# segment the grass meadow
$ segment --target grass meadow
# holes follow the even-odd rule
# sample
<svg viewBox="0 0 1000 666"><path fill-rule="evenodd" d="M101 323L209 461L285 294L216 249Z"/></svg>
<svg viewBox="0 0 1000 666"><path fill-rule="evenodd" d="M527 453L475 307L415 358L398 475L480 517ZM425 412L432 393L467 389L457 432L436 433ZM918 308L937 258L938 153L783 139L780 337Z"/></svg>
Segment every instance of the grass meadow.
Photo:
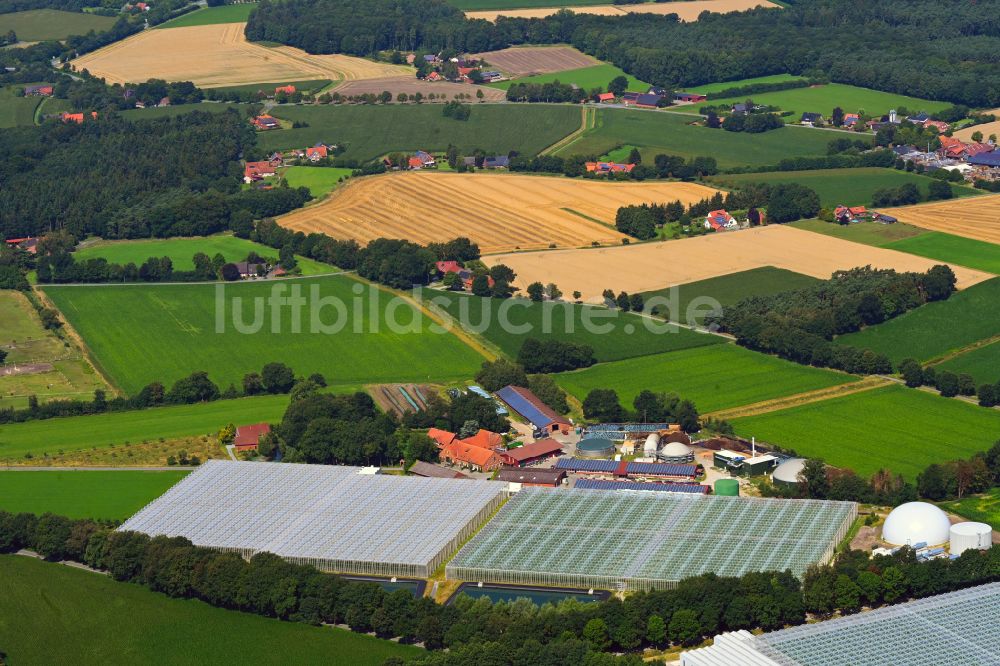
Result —
<svg viewBox="0 0 1000 666"><path fill-rule="evenodd" d="M770 266L758 268L644 293L644 297L647 301L654 297L666 298L672 302L676 293L676 305L667 306L658 314L666 317L673 321L687 322L688 314L700 324L704 317L702 310L700 298L713 299L724 307L733 305L746 298L753 296L764 296L811 286L818 282L817 278ZM688 312L693 304L697 308Z"/></svg>
<svg viewBox="0 0 1000 666"><path fill-rule="evenodd" d="M912 113L923 111L933 113L950 106L949 102L934 101L843 84L832 83L824 85L710 100L702 104L688 105L678 110L695 114L705 104L726 106L745 101L748 97L758 104L778 107L783 111L792 111L792 115L785 119L789 122L797 122L803 112L821 113L828 119L834 107L840 106L846 113L856 113L862 110L870 116L876 116L887 113L891 109L905 108ZM738 81L722 86L719 90L746 84L745 82ZM694 92L711 92L696 87Z"/></svg>
<svg viewBox="0 0 1000 666"><path fill-rule="evenodd" d="M276 107L271 113L285 120L306 122L308 127L263 132L258 137L258 145L263 151L281 150L314 145L318 142L347 145L341 158L368 160L390 152L423 150L443 151L452 143L465 155L477 148L490 153L506 154L513 150L523 154L536 154L579 128L581 119L579 107L567 105L473 105L470 118L463 122L444 117L439 104L418 105L354 105L298 106Z"/></svg>
<svg viewBox="0 0 1000 666"><path fill-rule="evenodd" d="M511 357L516 358L522 344L527 337L548 338L590 345L594 349L596 358L601 362L616 360L723 343L724 339L716 336L699 333L675 326L668 326L628 313L620 313L600 307L567 303L534 303L527 299L513 299L505 301L448 293L449 305L444 309L453 317L469 323L470 327ZM584 316L593 316L592 322L599 327L613 327L604 333L588 332L584 327ZM501 326L499 322L501 309L511 326ZM505 330L514 328L523 329L527 325L531 332L516 333ZM550 329L550 334L544 335L538 332ZM647 324L657 327L656 331L650 329ZM545 326L547 319L552 324Z"/></svg>
<svg viewBox="0 0 1000 666"><path fill-rule="evenodd" d="M282 175L290 187L296 188L304 186L308 188L313 197L321 197L337 186L341 179L348 179L354 170L345 168L305 166L293 166L286 169Z"/></svg>
<svg viewBox="0 0 1000 666"><path fill-rule="evenodd" d="M263 91L269 95L274 95L274 88L281 86L293 85L298 92L317 92L333 82L329 79L320 79L318 80L280 81L217 87L213 87L212 90L218 92L244 92L255 93L259 91Z"/></svg>
<svg viewBox="0 0 1000 666"><path fill-rule="evenodd" d="M940 503L941 508L974 521L983 522L991 525L994 530L1000 530L1000 488L994 488L986 493L967 497L959 500Z"/></svg>
<svg viewBox="0 0 1000 666"><path fill-rule="evenodd" d="M29 453L36 458L40 456L114 446L119 447L159 439L167 440L197 435L216 434L224 426L230 423L237 425L280 421L288 405L288 395L267 395L197 404L169 406L143 410L40 420L0 425L0 462L13 462L21 460Z"/></svg>
<svg viewBox="0 0 1000 666"><path fill-rule="evenodd" d="M0 471L0 509L13 513L24 512L39 514L49 512L74 518L89 518L105 520L125 520L184 477L189 471L116 471L66 470L62 471Z"/></svg>
<svg viewBox="0 0 1000 666"><path fill-rule="evenodd" d="M185 285L126 285L46 288L46 292L87 344L109 379L131 395L153 380L168 385L194 371L204 370L223 389L231 383L239 386L244 375L271 361L284 362L301 375L322 372L331 385L389 381L449 381L467 378L478 368L483 358L451 334L431 334L429 317L419 317L413 305L373 286L342 275L297 280ZM300 298L303 305L272 307L272 296ZM397 330L390 330L390 321L399 322Z"/></svg>
<svg viewBox="0 0 1000 666"><path fill-rule="evenodd" d="M5 34L12 29L21 42L31 42L51 40L61 40L73 35L86 35L89 31L102 32L111 28L117 20L113 17L108 17L87 13L62 11L53 9L36 9L25 11L0 14L0 33Z"/></svg>
<svg viewBox="0 0 1000 666"><path fill-rule="evenodd" d="M258 243L225 234L205 237L112 241L100 241L90 244L74 253L76 260L81 261L94 258L103 258L112 263L126 264L131 262L139 266L150 257L170 256L175 270L194 270L193 256L200 251L211 257L221 253L228 262L243 262L251 251L263 257L277 258L278 250ZM317 275L335 272L335 267L301 256L296 258L304 276Z"/></svg>
<svg viewBox="0 0 1000 666"><path fill-rule="evenodd" d="M832 208L840 204L851 206L871 205L873 194L877 189L898 187L906 183L913 183L926 198L932 178L889 168L846 168L812 171L797 171L742 174L726 174L709 177L710 182L734 189L753 183L777 184L782 183L797 183L813 189L819 196L823 207ZM956 197L974 196L982 193L966 186L952 186Z"/></svg>
<svg viewBox="0 0 1000 666"><path fill-rule="evenodd" d="M26 83L0 88L0 128L11 128L21 126L33 125L35 111L43 98L35 96L27 97L19 97L14 93L19 89L23 88Z"/></svg>
<svg viewBox="0 0 1000 666"><path fill-rule="evenodd" d="M1000 341L996 341L961 354L936 365L936 369L947 370L957 374L968 374L976 380L977 385L987 383L995 384L1000 382Z"/></svg>
<svg viewBox="0 0 1000 666"><path fill-rule="evenodd" d="M128 109L120 112L123 117L133 121L169 117L173 117L194 111L202 111L212 113L221 113L231 108L243 109L247 107L235 103L223 102L204 102L197 103L173 105L164 107L150 107L143 109Z"/></svg>
<svg viewBox="0 0 1000 666"><path fill-rule="evenodd" d="M899 317L861 331L838 337L836 342L862 348L868 348L886 355L895 363L909 357L922 361L928 361L973 343L996 336L1000 330L1000 278L994 278L953 294L948 300L926 304Z"/></svg>
<svg viewBox="0 0 1000 666"><path fill-rule="evenodd" d="M884 247L981 270L1000 275L1000 247L996 244L941 232L931 232L883 245Z"/></svg>
<svg viewBox="0 0 1000 666"><path fill-rule="evenodd" d="M707 84L685 88L682 92L694 92L704 94L716 93L730 88L761 83L776 83L797 80L803 78L801 77L789 74L777 74L734 81L722 82L715 82Z"/></svg>
<svg viewBox="0 0 1000 666"><path fill-rule="evenodd" d="M565 145L555 153L560 156L581 155L602 155L621 145L628 144L639 147L644 162L651 163L656 154L662 153L690 158L698 156L710 156L715 158L721 168L775 165L783 158L826 155L827 143L835 137L828 132L805 131L799 128L782 128L760 134L736 133L690 125L696 119L670 112L615 109L598 109L594 128L587 130L577 139Z"/></svg>
<svg viewBox="0 0 1000 666"><path fill-rule="evenodd" d="M516 83L529 83L540 84L558 81L565 84L576 84L580 89L588 91L594 88L600 88L604 92L612 79L618 76L625 76L629 81L628 90L638 92L647 92L649 84L641 81L635 77L626 73L614 65L606 63L577 69L518 78L513 80L487 84L492 87L506 90Z"/></svg>
<svg viewBox="0 0 1000 666"><path fill-rule="evenodd" d="M11 664L94 664L131 666L138 663L179 664L289 664L312 664L378 666L391 656L409 659L425 653L421 649L329 627L317 627L212 607L198 600L170 598L137 585L116 582L109 577L53 563L12 555L0 556L0 633L6 657Z"/></svg>
<svg viewBox="0 0 1000 666"><path fill-rule="evenodd" d="M830 465L853 469L865 477L882 468L888 468L911 481L929 464L968 457L991 446L1000 431L1000 412L983 408L955 399L942 398L934 394L898 385L866 391L759 415L732 420L732 424L738 434L793 450L802 456L823 458Z"/></svg>
<svg viewBox="0 0 1000 666"><path fill-rule="evenodd" d="M255 3L247 3L243 4L232 4L215 7L207 7L184 14L170 21L161 24L156 28L172 28L210 25L228 23L242 23L247 21L250 13L255 7Z"/></svg>
<svg viewBox="0 0 1000 666"><path fill-rule="evenodd" d="M920 236L931 232L904 223L884 224L867 222L845 225L830 223L817 219L793 221L790 226L858 243L879 247L886 247L895 242Z"/></svg>
<svg viewBox="0 0 1000 666"><path fill-rule="evenodd" d="M568 392L582 401L590 390L597 388L616 389L623 405L630 408L633 399L641 390L675 393L694 402L702 414L852 382L857 378L853 376L795 364L778 358L747 350L732 344L727 344L685 350L597 365L587 369L556 375L557 382Z"/></svg>

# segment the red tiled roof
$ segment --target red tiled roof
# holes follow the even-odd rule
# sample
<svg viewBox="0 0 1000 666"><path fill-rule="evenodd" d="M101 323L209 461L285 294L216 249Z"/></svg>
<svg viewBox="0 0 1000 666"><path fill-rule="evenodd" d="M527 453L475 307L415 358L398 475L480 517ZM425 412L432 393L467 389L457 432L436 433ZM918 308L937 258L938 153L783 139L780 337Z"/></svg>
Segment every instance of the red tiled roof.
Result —
<svg viewBox="0 0 1000 666"><path fill-rule="evenodd" d="M326 145L316 146L317 147L306 148L305 155L306 153L306 157L311 157L315 155L319 157L324 158L328 156L328 150Z"/></svg>
<svg viewBox="0 0 1000 666"><path fill-rule="evenodd" d="M629 173L634 169L635 165L633 164L623 164L612 162L586 162L585 167L588 172L608 173L611 172L622 172Z"/></svg>
<svg viewBox="0 0 1000 666"><path fill-rule="evenodd" d="M266 423L253 424L255 425L241 426L237 428L233 443L238 450L257 447L260 437L270 431L270 425Z"/></svg>
<svg viewBox="0 0 1000 666"><path fill-rule="evenodd" d="M494 449L503 444L503 437L499 434L484 429L480 429L475 435L461 440L462 442L483 448L490 449Z"/></svg>
<svg viewBox="0 0 1000 666"><path fill-rule="evenodd" d="M410 157L408 161L409 168L418 168L423 166L424 162L418 157Z"/></svg>
<svg viewBox="0 0 1000 666"><path fill-rule="evenodd" d="M457 261L438 261L436 264L436 269L443 274L460 272L462 268Z"/></svg>
<svg viewBox="0 0 1000 666"><path fill-rule="evenodd" d="M602 102L607 101L614 100L615 96L613 93L607 92L606 93L602 93L598 95L598 100Z"/></svg>
<svg viewBox="0 0 1000 666"><path fill-rule="evenodd" d="M294 85L288 85L275 88L275 94L283 92L288 94L292 94L296 92L296 89Z"/></svg>
<svg viewBox="0 0 1000 666"><path fill-rule="evenodd" d="M430 428L427 433L428 437L435 441L441 447L446 446L456 440L456 434L451 432L436 428Z"/></svg>
<svg viewBox="0 0 1000 666"><path fill-rule="evenodd" d="M550 438L546 438L529 444L506 451L504 455L518 462L522 462L542 456L551 455L562 451L562 444L555 440Z"/></svg>
<svg viewBox="0 0 1000 666"><path fill-rule="evenodd" d="M493 451L458 441L444 447L441 453L441 458L449 458L467 464L486 469L500 465L500 457Z"/></svg>

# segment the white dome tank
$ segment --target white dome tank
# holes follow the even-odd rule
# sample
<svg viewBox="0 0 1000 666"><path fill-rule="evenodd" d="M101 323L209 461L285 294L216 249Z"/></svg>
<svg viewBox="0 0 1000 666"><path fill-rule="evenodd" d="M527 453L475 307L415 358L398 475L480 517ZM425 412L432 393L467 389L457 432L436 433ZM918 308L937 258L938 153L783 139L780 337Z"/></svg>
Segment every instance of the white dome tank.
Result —
<svg viewBox="0 0 1000 666"><path fill-rule="evenodd" d="M694 461L694 454L692 449L688 446L681 442L668 442L660 451L658 458L667 462L680 464Z"/></svg>
<svg viewBox="0 0 1000 666"><path fill-rule="evenodd" d="M951 524L946 514L935 505L923 502L910 502L901 505L892 510L885 521L882 532L883 539L891 544L901 546L911 546L921 543L932 546L948 543Z"/></svg>
<svg viewBox="0 0 1000 666"><path fill-rule="evenodd" d="M655 457L660 443L660 435L656 433L651 433L645 440L643 451L645 457Z"/></svg>
<svg viewBox="0 0 1000 666"><path fill-rule="evenodd" d="M963 522L952 525L950 529L950 550L952 555L959 555L969 549L984 550L990 548L992 544L992 529L990 525L978 522Z"/></svg>
<svg viewBox="0 0 1000 666"><path fill-rule="evenodd" d="M799 483L799 475L803 470L806 460L803 458L791 458L784 461L777 466L773 473L773 481L788 484L795 484Z"/></svg>

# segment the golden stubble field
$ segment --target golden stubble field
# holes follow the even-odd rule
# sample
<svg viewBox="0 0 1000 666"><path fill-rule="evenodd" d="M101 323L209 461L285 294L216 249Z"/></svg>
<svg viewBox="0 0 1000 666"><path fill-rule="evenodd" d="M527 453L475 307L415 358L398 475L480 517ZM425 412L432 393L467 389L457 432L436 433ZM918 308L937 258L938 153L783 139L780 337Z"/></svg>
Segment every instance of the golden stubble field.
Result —
<svg viewBox="0 0 1000 666"><path fill-rule="evenodd" d="M466 11L466 16L471 19L482 19L493 21L499 16L522 18L543 18L565 9L578 13L583 13L610 16L620 16L631 13L677 14L681 21L689 22L697 20L699 15L705 11L720 13L749 10L758 7L768 7L779 8L781 6L767 0L694 0L669 2L653 4L645 3L634 5L612 5L577 6L479 11Z"/></svg>
<svg viewBox="0 0 1000 666"><path fill-rule="evenodd" d="M71 61L76 70L86 69L93 75L105 78L110 83L142 82L154 77L172 81L191 81L200 87L218 87L270 82L325 79L340 80L375 79L412 74L412 69L343 55L310 55L299 49L285 46L269 48L247 41L244 35L244 22L173 28L167 30L147 30Z"/></svg>
<svg viewBox="0 0 1000 666"><path fill-rule="evenodd" d="M689 239L615 247L544 252L498 254L483 259L489 265L504 263L518 274L516 285L523 289L532 282L555 282L564 292L581 291L585 301L600 302L603 290L610 288L616 291L644 292L766 266L773 266L825 279L837 270L868 265L905 271L925 271L940 262L896 251L864 245L782 225L776 225L735 232L716 233ZM952 265L958 279L958 288L964 288L994 276L983 272Z"/></svg>
<svg viewBox="0 0 1000 666"><path fill-rule="evenodd" d="M598 244L620 244L623 236L612 227L617 209L623 205L680 200L686 205L713 195L716 190L699 184L674 182L612 183L590 180L508 174L467 174L413 171L352 180L321 203L291 213L279 219L281 226L305 232L322 232L339 239L354 239L363 244L378 237L402 238L421 243L449 240L463 235L478 243L484 253L557 247L578 247Z"/></svg>
<svg viewBox="0 0 1000 666"><path fill-rule="evenodd" d="M886 209L881 212L895 217L902 222L930 230L944 232L978 240L1000 244L1000 195L985 196L955 199L920 205Z"/></svg>

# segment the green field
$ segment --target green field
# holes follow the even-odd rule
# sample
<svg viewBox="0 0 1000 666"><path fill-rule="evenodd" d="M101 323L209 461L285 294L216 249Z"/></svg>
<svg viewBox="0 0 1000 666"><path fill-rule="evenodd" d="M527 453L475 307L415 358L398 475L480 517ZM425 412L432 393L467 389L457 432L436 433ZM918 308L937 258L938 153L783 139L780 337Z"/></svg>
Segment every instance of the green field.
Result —
<svg viewBox="0 0 1000 666"><path fill-rule="evenodd" d="M845 168L824 170L776 172L745 174L728 174L709 177L709 181L727 187L735 189L750 183L776 184L781 183L799 183L814 190L819 195L822 207L833 208L840 204L850 206L871 205L873 194L877 189L898 187L906 183L914 183L926 199L932 178L887 168ZM974 196L983 193L972 188L953 185L952 189L957 197Z"/></svg>
<svg viewBox="0 0 1000 666"><path fill-rule="evenodd" d="M199 9L182 15L170 21L160 24L157 28L170 28L196 26L230 23L242 23L247 21L250 13L255 7L254 2L244 4L233 4Z"/></svg>
<svg viewBox="0 0 1000 666"><path fill-rule="evenodd" d="M1000 331L1000 278L994 278L952 295L948 300L926 304L899 317L861 331L838 337L836 342L862 348L867 348L886 355L895 363L909 357L922 361L928 361L975 342L996 336Z"/></svg>
<svg viewBox="0 0 1000 666"><path fill-rule="evenodd" d="M51 40L61 40L73 35L86 35L89 31L102 32L114 25L116 18L78 12L70 12L51 9L38 9L11 13L0 14L0 33L5 34L12 29L21 42L33 42Z"/></svg>
<svg viewBox="0 0 1000 666"><path fill-rule="evenodd" d="M912 238L930 233L923 229L902 223L886 224L872 223L868 222L846 225L841 225L814 219L812 220L802 220L790 223L790 226L863 244L882 247L903 239Z"/></svg>
<svg viewBox="0 0 1000 666"><path fill-rule="evenodd" d="M977 385L985 383L995 384L1000 382L1000 340L956 356L935 366L938 369L951 371L956 374L968 374L976 380Z"/></svg>
<svg viewBox="0 0 1000 666"><path fill-rule="evenodd" d="M163 107L150 107L143 109L134 108L122 111L120 115L129 120L142 120L166 117L172 117L193 111L202 111L212 113L221 113L231 108L242 109L247 108L243 105L225 102L203 102L201 103L182 104Z"/></svg>
<svg viewBox="0 0 1000 666"><path fill-rule="evenodd" d="M522 344L527 337L563 340L591 346L598 361L611 361L677 350L723 343L723 338L657 322L634 315L598 307L565 303L534 303L526 299L515 299L504 301L449 293L437 296L449 299L449 304L442 307L457 320L467 322L467 326L482 335L511 357L516 358ZM590 331L584 325L584 315L592 318L588 320ZM530 332L510 332L530 327ZM598 332L604 328L609 328L608 332ZM502 317L509 325L501 324ZM543 334L546 329L552 333Z"/></svg>
<svg viewBox="0 0 1000 666"><path fill-rule="evenodd" d="M615 389L625 406L630 407L634 397L644 389L660 392L671 392L693 401L702 414L856 381L854 376L795 364L778 358L747 350L732 344L727 344L686 350L598 365L584 370L556 375L557 381L566 391L582 400L590 390L597 388Z"/></svg>
<svg viewBox="0 0 1000 666"><path fill-rule="evenodd" d="M731 88L761 83L775 83L802 79L802 77L789 74L777 74L734 81L720 82L715 82L703 85L691 86L682 90L684 92L692 92L704 94L710 94Z"/></svg>
<svg viewBox="0 0 1000 666"><path fill-rule="evenodd" d="M0 509L13 513L24 512L39 514L49 512L74 518L88 518L112 520L125 520L161 494L186 475L187 471L68 471L0 471Z"/></svg>
<svg viewBox="0 0 1000 666"><path fill-rule="evenodd" d="M704 103L684 106L679 109L687 113L697 113L699 108L704 105L727 106L745 101L748 97L758 104L778 107L783 111L792 111L792 115L785 118L789 122L797 122L803 112L818 112L828 119L834 107L840 106L846 113L866 112L869 116L880 116L892 109L905 108L911 113L922 111L933 113L948 107L950 103L922 99L843 84L831 83L824 85L710 100ZM721 89L742 85L744 82L732 82ZM698 88L697 92L706 92Z"/></svg>
<svg viewBox="0 0 1000 666"><path fill-rule="evenodd" d="M103 258L112 263L126 264L130 262L139 266L150 257L169 256L175 270L189 271L194 269L193 258L194 254L202 252L213 258L219 252L228 262L243 262L252 250L263 257L277 258L278 250L258 243L228 235L217 236L127 241L98 241L73 253L78 262L94 258ZM303 257L298 257L298 263L303 275L317 275L335 272L337 268Z"/></svg>
<svg viewBox="0 0 1000 666"><path fill-rule="evenodd" d="M981 270L1000 275L1000 246L987 242L939 232L929 232L919 236L890 243L884 247Z"/></svg>
<svg viewBox="0 0 1000 666"><path fill-rule="evenodd" d="M353 171L352 169L329 167L301 166L292 166L284 171L283 176L289 186L294 188L303 187L308 187L313 197L319 197L327 193L337 186L339 181L350 177Z"/></svg>
<svg viewBox="0 0 1000 666"><path fill-rule="evenodd" d="M213 87L211 90L221 92L247 92L254 93L261 91L273 96L275 87L291 85L295 86L296 90L300 92L315 92L324 88L333 82L329 79L321 79L319 80L280 81L238 85L234 86Z"/></svg>
<svg viewBox="0 0 1000 666"><path fill-rule="evenodd" d="M263 132L258 137L258 146L265 151L299 148L322 142L329 144L346 144L346 151L340 156L349 159L369 160L390 152L422 150L443 151L452 143L464 154L469 154L478 147L489 153L507 153L512 150L524 154L536 154L580 127L580 108L568 105L473 105L471 116L466 122L443 117L440 104L420 105L280 106L272 110L273 115L291 121L304 121L309 127Z"/></svg>
<svg viewBox="0 0 1000 666"><path fill-rule="evenodd" d="M945 510L975 521L983 522L991 525L994 530L1000 530L1000 486L983 494L966 497L960 500L940 503L940 506Z"/></svg>
<svg viewBox="0 0 1000 666"><path fill-rule="evenodd" d="M34 112L44 98L35 96L27 97L18 97L14 92L28 84L19 84L0 88L0 128L9 128L34 124Z"/></svg>
<svg viewBox="0 0 1000 666"><path fill-rule="evenodd" d="M911 481L929 464L970 457L974 453L988 449L1000 434L1000 412L903 386L891 386L732 421L738 434L793 450L802 456L823 458L831 465L853 469L861 475L868 476L883 467L902 475Z"/></svg>
<svg viewBox="0 0 1000 666"><path fill-rule="evenodd" d="M515 83L529 83L540 84L558 81L564 84L575 84L585 92L598 87L603 91L607 89L609 82L617 76L625 76L629 81L628 90L636 92L646 92L649 88L649 84L645 83L610 64L601 64L583 68L519 78L515 80L493 83L487 85L505 90Z"/></svg>
<svg viewBox="0 0 1000 666"><path fill-rule="evenodd" d="M764 166L776 164L783 158L825 155L828 143L833 137L830 133L807 131L797 128L782 128L760 134L737 133L691 125L693 118L671 112L632 110L598 108L595 127L587 130L578 138L556 151L559 156L580 155L602 155L624 143L639 146L644 162L652 163L654 156L660 153L686 157L713 156L721 168L744 166Z"/></svg>
<svg viewBox="0 0 1000 666"><path fill-rule="evenodd" d="M89 286L85 287L49 287L46 292L92 350L94 357L114 383L131 395L153 380L169 385L192 372L204 369L219 386L240 385L243 376L270 361L282 361L302 375L320 371L331 385L387 381L448 381L468 378L479 366L483 358L452 335L431 333L427 316L415 322L415 309L408 303L397 304L393 295L342 275L289 281L262 281L231 284ZM306 300L304 306L272 307L272 296L293 296ZM389 309L402 330L389 330ZM241 333L234 319L247 331L252 331L256 311L257 332Z"/></svg>
<svg viewBox="0 0 1000 666"><path fill-rule="evenodd" d="M818 282L817 278L770 266L758 268L644 293L643 295L647 302L656 296L667 300L669 304L661 306L661 310L667 310L670 320L688 323L688 309L695 299L713 299L724 307L733 305L746 298L753 296L763 296L811 286ZM690 312L690 318L701 325L705 313L715 307L713 303L700 300L694 304L696 309Z"/></svg>
<svg viewBox="0 0 1000 666"><path fill-rule="evenodd" d="M129 443L217 433L219 429L229 423L237 425L264 422L276 423L281 419L288 405L288 397L284 395L261 396L188 405L180 405L133 411L31 421L20 423L0 425L0 460L22 458L29 452L36 457L47 453L68 452Z"/></svg>
<svg viewBox="0 0 1000 666"><path fill-rule="evenodd" d="M140 664L310 664L333 666L378 666L391 656L414 658L424 653L421 649L329 627L317 627L213 607L200 601L170 598L137 585L117 582L103 575L14 555L0 556L0 640L9 664L135 665Z"/></svg>

